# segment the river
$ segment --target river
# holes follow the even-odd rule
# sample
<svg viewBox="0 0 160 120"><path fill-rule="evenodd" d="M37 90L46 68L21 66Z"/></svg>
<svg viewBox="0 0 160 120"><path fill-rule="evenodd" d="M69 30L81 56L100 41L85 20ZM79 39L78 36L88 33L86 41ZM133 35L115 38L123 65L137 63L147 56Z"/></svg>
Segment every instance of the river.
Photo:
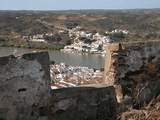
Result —
<svg viewBox="0 0 160 120"><path fill-rule="evenodd" d="M54 62L59 63L63 62L67 64L67 65L80 66L86 66L86 67L99 69L104 67L104 57L100 56L102 55L90 54L83 54L85 55L74 53L66 53L58 51L50 50L48 50L51 62L52 61L56 61ZM5 56L13 54L16 56L18 55L22 55L22 54L31 52L35 51L39 51L41 50L31 49L18 48L4 47L0 47L0 57L3 56Z"/></svg>

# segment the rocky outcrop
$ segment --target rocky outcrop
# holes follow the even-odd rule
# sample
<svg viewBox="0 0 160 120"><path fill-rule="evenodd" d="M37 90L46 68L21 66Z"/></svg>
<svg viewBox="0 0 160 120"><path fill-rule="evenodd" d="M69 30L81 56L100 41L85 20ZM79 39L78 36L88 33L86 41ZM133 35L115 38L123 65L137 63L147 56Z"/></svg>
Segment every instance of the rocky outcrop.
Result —
<svg viewBox="0 0 160 120"><path fill-rule="evenodd" d="M109 87L107 88L99 85L99 87L98 88L94 87L87 87L71 88L67 88L55 90L53 90L52 100L51 101L52 105L51 110L52 114L50 119L53 120L116 120L116 111L117 105L114 88L113 87Z"/></svg>
<svg viewBox="0 0 160 120"><path fill-rule="evenodd" d="M12 56L1 57L0 60L0 120L42 120L42 118L46 120L47 119L47 115L46 114L41 112L43 109L47 109L49 96L50 96L49 92L50 88L50 83L49 62L49 56L47 52L41 52L37 53L34 53L26 54L22 56L18 57Z"/></svg>
<svg viewBox="0 0 160 120"><path fill-rule="evenodd" d="M144 106L149 103L152 99L160 94L160 46L160 42L158 41L151 41L153 42L125 43L112 43L114 44L108 46L107 48L107 52L108 54L106 59L110 59L106 61L105 74L105 82L108 84L118 86L116 85L121 86L122 90L122 92L121 93L117 93L117 97L121 100L118 102L122 102L126 100L129 102L128 100L130 100L131 105L132 104L134 108L139 108L142 106Z"/></svg>

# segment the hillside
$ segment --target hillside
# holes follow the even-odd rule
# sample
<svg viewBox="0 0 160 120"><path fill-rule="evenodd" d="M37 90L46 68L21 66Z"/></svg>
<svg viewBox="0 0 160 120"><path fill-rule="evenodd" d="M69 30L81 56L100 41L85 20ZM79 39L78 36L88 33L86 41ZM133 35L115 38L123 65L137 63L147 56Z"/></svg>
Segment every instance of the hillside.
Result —
<svg viewBox="0 0 160 120"><path fill-rule="evenodd" d="M51 32L57 33L60 27L61 28L71 27L75 25L79 25L84 29L90 31L97 31L103 33L106 31L108 31L116 29L127 29L132 34L125 39L128 40L134 40L141 39L139 40L154 39L159 39L160 37L160 10L158 9L154 9L152 10L90 10L68 11L0 11L0 36L5 38L6 36L10 38L7 39L12 39L12 37L17 35L18 36L40 34Z"/></svg>

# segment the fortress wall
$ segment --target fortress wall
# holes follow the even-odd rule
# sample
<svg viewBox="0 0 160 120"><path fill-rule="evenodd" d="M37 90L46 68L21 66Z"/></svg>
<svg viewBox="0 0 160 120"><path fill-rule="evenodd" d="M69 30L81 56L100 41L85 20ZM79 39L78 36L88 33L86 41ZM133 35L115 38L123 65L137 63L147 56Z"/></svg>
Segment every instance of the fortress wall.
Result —
<svg viewBox="0 0 160 120"><path fill-rule="evenodd" d="M120 102L126 95L128 99L128 96L133 98L133 103L135 106L148 103L153 97L158 95L159 94L160 94L160 47L160 41L149 41L151 42L120 43L114 43L106 47L107 54L105 68L105 83L110 85L119 86L118 88L122 88L122 92L118 91L117 94Z"/></svg>
<svg viewBox="0 0 160 120"><path fill-rule="evenodd" d="M0 60L0 119L3 120L38 120L42 117L47 116L47 115L41 113L42 110L47 108L48 104L48 99L50 95L49 93L50 87L50 83L49 62L49 56L47 52L38 52L40 53L36 53L24 54L23 56L17 57L10 55L12 56L1 57Z"/></svg>
<svg viewBox="0 0 160 120"><path fill-rule="evenodd" d="M40 52L36 53L32 53L26 54L18 57L12 56L0 57L0 120L105 120L107 119L112 120L116 120L117 112L117 104L114 87L108 87L105 85L91 85L72 88L64 88L50 91L50 87L49 56L47 52Z"/></svg>

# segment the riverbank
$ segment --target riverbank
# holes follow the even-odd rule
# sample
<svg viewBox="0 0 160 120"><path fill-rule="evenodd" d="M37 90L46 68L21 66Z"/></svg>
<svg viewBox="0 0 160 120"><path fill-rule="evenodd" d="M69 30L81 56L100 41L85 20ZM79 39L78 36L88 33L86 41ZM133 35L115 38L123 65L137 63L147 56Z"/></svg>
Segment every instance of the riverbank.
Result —
<svg viewBox="0 0 160 120"><path fill-rule="evenodd" d="M35 42L29 41L31 42L17 40L15 41L10 41L12 40L8 41L7 40L5 41L0 41L0 47L6 47L21 48L31 49L46 50L56 50L66 53L80 54L84 55L89 54L98 54L102 56L105 56L105 52L93 52L87 51L89 52L84 51L80 51L73 49L65 49L65 45L59 44L55 44L57 45L50 43L39 42Z"/></svg>
<svg viewBox="0 0 160 120"><path fill-rule="evenodd" d="M103 68L104 64L104 57L100 56L102 55L94 54L88 54L84 53L86 54L76 53L65 53L58 50L49 50L43 49L45 50L35 49L20 48L8 47L0 47L0 56L6 56L14 54L16 56L23 55L21 54L41 51L48 51L50 56L50 60L52 61L56 61L54 62L58 64L61 63L66 63L68 65L77 66L77 65L81 66L85 66L91 68L99 69Z"/></svg>
<svg viewBox="0 0 160 120"><path fill-rule="evenodd" d="M57 45L49 43L37 42L33 42L29 41L31 42L24 41L20 40L22 41L18 40L14 41L15 40L7 40L5 41L0 41L0 47L11 47L22 48L33 49L48 50L59 50L64 49L64 45L60 44L55 44Z"/></svg>

